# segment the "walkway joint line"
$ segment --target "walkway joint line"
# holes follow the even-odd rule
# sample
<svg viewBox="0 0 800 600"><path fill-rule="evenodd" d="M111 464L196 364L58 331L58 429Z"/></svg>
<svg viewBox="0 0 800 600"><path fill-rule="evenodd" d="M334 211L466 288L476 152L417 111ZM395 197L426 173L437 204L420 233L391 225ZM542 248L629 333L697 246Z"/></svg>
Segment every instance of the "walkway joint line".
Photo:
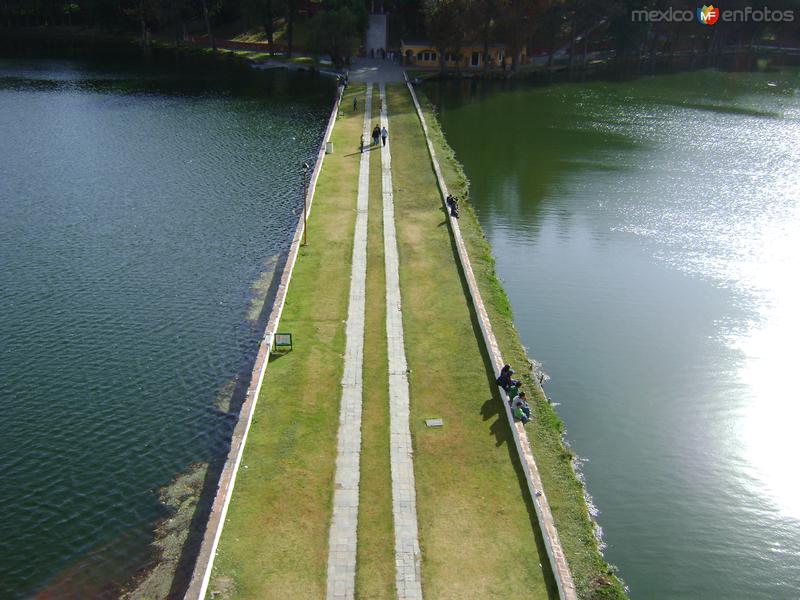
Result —
<svg viewBox="0 0 800 600"><path fill-rule="evenodd" d="M352 600L355 596L355 581L360 472L361 428L363 388L363 366L365 311L365 293L367 262L367 236L369 188L369 153L361 150L360 165L348 315L346 325L346 339L339 424L332 520L329 535L329 548L327 571L327 600ZM363 138L369 140L372 96L372 83L367 83L364 113Z"/></svg>
<svg viewBox="0 0 800 600"><path fill-rule="evenodd" d="M417 516L412 444L409 421L410 407L406 357L404 347L403 326L399 274L399 263L394 212L390 143L389 137L381 149L383 220L386 283L386 327L388 342L390 420L391 444L390 452L391 462L392 498L395 538L396 588L398 600L422 600L420 553ZM385 83L379 84L381 102L380 125L388 131L388 116L386 102Z"/></svg>

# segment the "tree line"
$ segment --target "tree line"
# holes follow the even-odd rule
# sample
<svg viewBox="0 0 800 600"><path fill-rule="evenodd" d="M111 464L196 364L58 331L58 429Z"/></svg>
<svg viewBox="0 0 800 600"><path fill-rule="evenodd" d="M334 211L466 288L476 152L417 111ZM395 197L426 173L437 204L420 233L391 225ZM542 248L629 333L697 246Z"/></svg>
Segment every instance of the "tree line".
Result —
<svg viewBox="0 0 800 600"><path fill-rule="evenodd" d="M324 0L320 2L305 0L0 0L0 25L9 28L55 26L80 27L123 34L135 33L140 36L143 45L147 45L154 33L164 41L173 40L177 45L194 36L188 35L201 27L203 34L201 41L217 50L216 30L238 24L244 29L261 29L270 48L278 48L291 56L296 50L296 26L302 22L307 32L305 50L329 54L336 63L343 63L358 50L367 26L367 10L363 0ZM279 26L282 31L282 43L278 46L275 39Z"/></svg>
<svg viewBox="0 0 800 600"><path fill-rule="evenodd" d="M342 64L358 51L366 29L368 6L390 13L391 44L403 37L426 37L438 50L443 69L445 54L456 54L466 46L481 46L488 57L490 44L501 43L509 46L512 70L517 68L520 51L546 55L548 67L559 57L567 57L569 69L585 66L590 51L599 49L618 63L633 60L640 64L681 54L710 55L730 47L755 47L767 40L774 44L798 46L800 39L800 0L770 0L769 7L772 11L794 10L794 20L778 22L752 19L706 26L695 20L635 20L635 11L688 11L692 15L704 1L684 0L246 0L0 0L0 23L10 27L52 25L77 25L114 31L137 31L145 43L151 31L181 41L189 28L201 25L208 44L215 47L215 28L236 22L261 29L273 48L278 25L282 31L282 50L291 54L295 51L295 29L300 22L307 32L304 38L307 51L330 54L335 63ZM723 9L730 10L765 7L749 0L726 0Z"/></svg>
<svg viewBox="0 0 800 600"><path fill-rule="evenodd" d="M520 50L547 56L547 66L551 65L557 53L566 56L571 71L576 60L584 62L592 50L599 50L617 62L654 60L658 57L670 59L677 54L710 55L731 47L754 48L763 43L797 47L800 43L800 0L769 0L772 20L752 18L753 9L763 10L764 5L746 0L725 0L723 9L743 12L748 6L750 18L710 26L702 24L695 18L696 10L706 2L683 0L422 0L421 7L427 37L438 50L442 67L445 53L456 54L465 46L483 46L485 56L491 43L503 43L509 47L513 69L517 67ZM773 20L777 11L792 11L793 21L784 18ZM683 19L664 18L670 9L681 12ZM653 19L642 18L636 11L657 11Z"/></svg>

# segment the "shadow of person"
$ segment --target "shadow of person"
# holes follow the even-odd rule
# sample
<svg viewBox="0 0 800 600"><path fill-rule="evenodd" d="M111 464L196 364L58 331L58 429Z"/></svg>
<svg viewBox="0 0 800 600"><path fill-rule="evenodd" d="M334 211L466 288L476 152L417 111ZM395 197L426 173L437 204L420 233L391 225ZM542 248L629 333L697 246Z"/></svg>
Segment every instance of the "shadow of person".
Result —
<svg viewBox="0 0 800 600"><path fill-rule="evenodd" d="M481 407L481 414L484 421L494 420L490 425L489 431L495 438L495 446L499 447L508 442L510 437L506 421L500 413L498 399L493 397L485 401Z"/></svg>

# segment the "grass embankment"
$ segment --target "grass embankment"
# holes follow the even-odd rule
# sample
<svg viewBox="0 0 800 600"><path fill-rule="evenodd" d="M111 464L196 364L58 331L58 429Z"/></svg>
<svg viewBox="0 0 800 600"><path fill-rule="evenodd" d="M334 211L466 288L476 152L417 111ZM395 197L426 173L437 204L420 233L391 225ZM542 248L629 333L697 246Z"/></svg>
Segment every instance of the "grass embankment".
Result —
<svg viewBox="0 0 800 600"><path fill-rule="evenodd" d="M479 341L479 334L468 302L426 148L423 133L407 90L400 85L390 87L388 102L406 351L410 370L411 423L414 446L419 527L423 561L422 566L423 588L426 598L544 598L557 596L536 520L512 438L495 385ZM441 416L446 424L440 429L427 429L424 419Z"/></svg>
<svg viewBox="0 0 800 600"><path fill-rule="evenodd" d="M218 598L307 598L316 600L325 596L328 537L332 498L345 337L344 324L347 314L359 163L357 150L364 114L347 112L337 120L332 139L336 152L328 156L320 176L308 232L309 245L299 253L279 329L294 333L295 349L283 356L272 356L252 424L214 566L209 595ZM360 107L364 102L363 86L351 86L344 95L342 107L352 106L353 94L358 94Z"/></svg>
<svg viewBox="0 0 800 600"><path fill-rule="evenodd" d="M562 441L563 422L536 385L526 367L529 360L514 324L510 302L497 277L491 249L471 207L467 202L463 202L460 221L461 233L467 245L473 269L505 361L515 366L531 396L535 398L534 412L536 417L527 425L527 431L557 527L580 597L588 599L622 599L627 597L620 582L613 574L613 570L599 551L594 529L584 497L584 491L572 468L573 455ZM420 99L439 161L450 192L461 198L468 199L468 180L446 141L430 104L423 95Z"/></svg>

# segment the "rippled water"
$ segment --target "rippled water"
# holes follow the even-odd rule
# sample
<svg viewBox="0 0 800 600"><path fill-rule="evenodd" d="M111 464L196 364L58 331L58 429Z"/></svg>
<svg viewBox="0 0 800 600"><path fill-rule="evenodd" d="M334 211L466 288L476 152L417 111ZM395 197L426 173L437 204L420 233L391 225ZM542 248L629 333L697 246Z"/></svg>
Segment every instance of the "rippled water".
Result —
<svg viewBox="0 0 800 600"><path fill-rule="evenodd" d="M800 79L797 73L733 74L705 72L645 78L631 83L562 84L543 88L466 85L429 89L441 109L445 132L472 181L472 199L494 249L524 343L553 379L546 388L566 422L570 442L581 457L588 487L598 508L609 560L617 565L634 598L797 599L800 593L800 486L796 461L800 457L799 414L794 372L800 328Z"/></svg>
<svg viewBox="0 0 800 600"><path fill-rule="evenodd" d="M247 73L153 62L27 59L0 61L0 407L3 415L0 452L0 598L26 597L48 584L53 597L90 597L115 588L148 562L153 523L163 515L156 492L193 463L224 456L233 419L214 406L218 392L246 369L258 344L258 329L249 317L255 284L288 244L302 201L300 162L315 156L333 95L332 82L300 75Z"/></svg>

